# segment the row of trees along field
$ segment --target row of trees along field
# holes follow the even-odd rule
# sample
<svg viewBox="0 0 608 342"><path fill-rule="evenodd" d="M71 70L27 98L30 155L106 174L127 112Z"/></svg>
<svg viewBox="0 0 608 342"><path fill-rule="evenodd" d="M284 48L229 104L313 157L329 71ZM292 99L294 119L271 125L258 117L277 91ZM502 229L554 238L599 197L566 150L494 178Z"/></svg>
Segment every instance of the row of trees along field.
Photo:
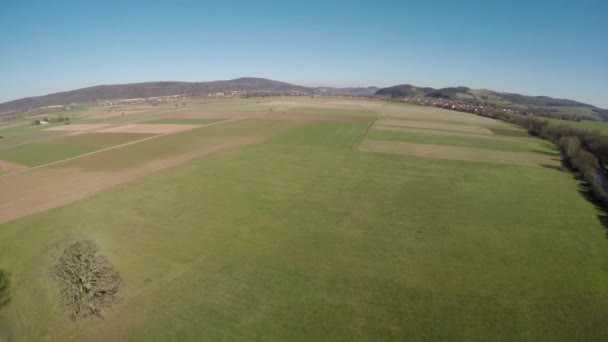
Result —
<svg viewBox="0 0 608 342"><path fill-rule="evenodd" d="M595 202L604 208L608 208L607 174L608 168L608 136L602 134L598 131L593 131L574 128L566 125L556 125L541 119L505 113L487 113L481 115L509 122L524 128L532 135L552 142L560 149L564 163L575 172L577 172L589 188L589 194Z"/></svg>

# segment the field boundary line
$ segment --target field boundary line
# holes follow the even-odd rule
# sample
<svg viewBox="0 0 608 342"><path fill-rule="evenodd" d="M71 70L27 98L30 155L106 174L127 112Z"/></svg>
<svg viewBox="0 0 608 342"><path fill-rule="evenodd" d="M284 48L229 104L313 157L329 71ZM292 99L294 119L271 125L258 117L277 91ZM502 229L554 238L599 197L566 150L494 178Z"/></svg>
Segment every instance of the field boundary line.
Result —
<svg viewBox="0 0 608 342"><path fill-rule="evenodd" d="M378 119L378 116L370 121L358 140L352 145L351 150L355 151L356 150L357 150L359 145L362 143L365 138L365 137L369 130L374 124Z"/></svg>
<svg viewBox="0 0 608 342"><path fill-rule="evenodd" d="M128 142L121 144L86 153L84 154L56 161L49 163L28 168L18 171L1 175L0 174L0 178L1 178L18 174L23 173L41 168L50 166L73 160L90 156L95 154L104 152L147 141L155 139L174 134L186 132L189 130L186 131L168 132L137 140ZM200 126L191 130L201 129L210 126L228 123L237 121L244 120L254 117L255 116L246 116L244 117L239 117L220 121Z"/></svg>

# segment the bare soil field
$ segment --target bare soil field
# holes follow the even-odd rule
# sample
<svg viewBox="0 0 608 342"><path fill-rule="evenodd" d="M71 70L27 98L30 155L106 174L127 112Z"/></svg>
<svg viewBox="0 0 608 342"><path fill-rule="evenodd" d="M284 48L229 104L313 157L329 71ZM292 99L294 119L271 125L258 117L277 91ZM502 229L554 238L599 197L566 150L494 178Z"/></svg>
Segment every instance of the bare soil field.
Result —
<svg viewBox="0 0 608 342"><path fill-rule="evenodd" d="M452 146L423 144L365 139L359 146L359 151L384 153L443 159L494 163L525 166L546 166L559 167L560 163L559 159L555 157L539 153L532 153L490 150L478 148L472 148Z"/></svg>
<svg viewBox="0 0 608 342"><path fill-rule="evenodd" d="M85 171L77 167L57 167L36 169L31 172L8 175L0 179L0 185L5 191L0 194L0 223L9 221L38 212L88 197L102 190L128 182L150 174L208 154L225 151L256 142L254 139L240 138L220 144L211 145L197 151L172 157L158 159L140 166L116 172L99 172Z"/></svg>
<svg viewBox="0 0 608 342"><path fill-rule="evenodd" d="M7 161L3 160L0 160L0 170L5 172L8 173L20 171L28 168L27 166Z"/></svg>
<svg viewBox="0 0 608 342"><path fill-rule="evenodd" d="M112 127L103 129L96 132L103 133L130 133L153 134L161 134L174 133L201 127L198 125L168 124L127 124L129 125L124 125Z"/></svg>

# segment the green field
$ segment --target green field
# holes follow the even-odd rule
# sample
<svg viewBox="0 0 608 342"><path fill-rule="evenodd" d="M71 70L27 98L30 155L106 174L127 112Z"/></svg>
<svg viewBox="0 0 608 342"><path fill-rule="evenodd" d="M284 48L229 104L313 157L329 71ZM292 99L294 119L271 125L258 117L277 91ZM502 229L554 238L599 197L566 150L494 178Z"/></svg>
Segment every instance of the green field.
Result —
<svg viewBox="0 0 608 342"><path fill-rule="evenodd" d="M0 266L13 274L13 302L0 313L0 340L94 340L195 341L218 340L363 340L602 341L608 339L608 242L595 208L578 193L578 182L555 161L550 165L497 164L464 155L457 160L365 151L357 147L367 140L479 149L523 153L544 158L555 158L555 153L545 141L496 133L515 129L507 124L468 114L376 101L333 99L298 99L272 98L259 104L251 100L242 115L273 110L275 116L220 123L145 141L49 167L49 175L71 170L102 177L121 174L184 155L184 162L70 203L0 224ZM79 239L93 240L125 279L118 303L99 320L71 321L58 301L56 287L48 275L54 248L62 241ZM482 138L469 137L437 128L410 132L379 130L373 119L389 118L397 130L408 120L419 120L421 116L434 123L456 122L481 132ZM199 105L198 110L220 113L237 113L242 103L236 100ZM216 152L212 147L232 143L241 138L243 144ZM198 156L193 154L207 148L214 153ZM27 171L14 180L26 183ZM44 167L35 171L44 176Z"/></svg>
<svg viewBox="0 0 608 342"><path fill-rule="evenodd" d="M465 136L459 136L452 134L435 134L427 132L422 132L383 130L374 129L369 132L366 137L380 140L399 141L428 144L447 145L451 146L472 147L501 150L526 152L543 151L548 153L552 152L558 154L553 146L548 142L543 144L538 141L521 139L500 140L496 139L488 139L485 137L477 137L473 135Z"/></svg>
<svg viewBox="0 0 608 342"><path fill-rule="evenodd" d="M31 143L7 149L0 150L0 160L4 160L31 167L38 166L74 157L98 150L103 148L121 144L128 142L145 138L151 135L139 134L124 134L102 133L86 133L82 134L51 139L44 142Z"/></svg>

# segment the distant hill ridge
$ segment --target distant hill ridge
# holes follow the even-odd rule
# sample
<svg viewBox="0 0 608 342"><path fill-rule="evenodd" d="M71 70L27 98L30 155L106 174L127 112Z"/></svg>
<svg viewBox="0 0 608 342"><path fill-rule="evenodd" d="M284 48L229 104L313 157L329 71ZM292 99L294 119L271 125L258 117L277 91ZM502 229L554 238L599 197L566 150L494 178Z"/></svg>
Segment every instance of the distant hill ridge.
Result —
<svg viewBox="0 0 608 342"><path fill-rule="evenodd" d="M604 120L608 119L608 110L599 108L592 105L572 100L553 98L545 96L529 96L512 93L500 92L484 89L473 89L466 87L450 87L438 89L427 87L419 87L408 84L404 84L380 89L374 95L394 98L413 97L424 97L441 99L465 101L477 103L489 103L506 107L521 108L546 108L553 109L565 115L576 117L591 119L600 119Z"/></svg>
<svg viewBox="0 0 608 342"><path fill-rule="evenodd" d="M54 105L63 105L73 103L89 102L99 100L138 98L165 96L185 94L197 94L215 92L244 90L249 91L294 92L294 91L311 92L310 88L259 78L240 78L235 80L204 82L152 82L112 85L102 85L55 93L42 96L24 98L0 104L0 113L5 112L24 110Z"/></svg>
<svg viewBox="0 0 608 342"><path fill-rule="evenodd" d="M245 77L231 80L225 80L206 82L151 82L113 85L101 85L45 95L18 99L0 104L0 113L20 111L48 106L116 99L140 98L188 94L202 94L232 91L244 91L282 93L296 92L308 94L363 96L379 96L397 98L402 97L425 96L439 98L486 102L504 105L519 106L534 106L574 108L596 118L608 118L608 110L601 109L588 104L566 99L556 99L544 96L528 96L517 94L496 92L489 90L478 90L462 87L436 89L429 87L422 87L406 84L384 88L370 87L351 87L345 88L323 87L308 87L262 78Z"/></svg>

